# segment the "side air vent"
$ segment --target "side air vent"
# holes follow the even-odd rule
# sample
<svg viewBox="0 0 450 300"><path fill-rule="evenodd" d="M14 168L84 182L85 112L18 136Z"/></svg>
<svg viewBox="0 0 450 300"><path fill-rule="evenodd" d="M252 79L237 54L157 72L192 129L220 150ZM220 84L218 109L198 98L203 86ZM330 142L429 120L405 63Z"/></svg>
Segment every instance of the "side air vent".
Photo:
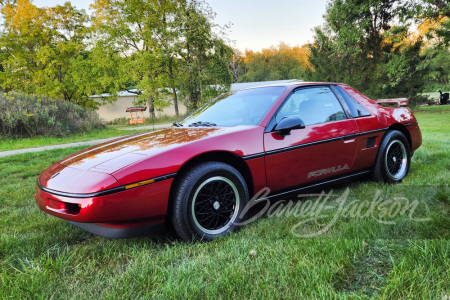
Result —
<svg viewBox="0 0 450 300"><path fill-rule="evenodd" d="M371 148L375 146L377 137L371 137L367 139L366 149L367 148Z"/></svg>

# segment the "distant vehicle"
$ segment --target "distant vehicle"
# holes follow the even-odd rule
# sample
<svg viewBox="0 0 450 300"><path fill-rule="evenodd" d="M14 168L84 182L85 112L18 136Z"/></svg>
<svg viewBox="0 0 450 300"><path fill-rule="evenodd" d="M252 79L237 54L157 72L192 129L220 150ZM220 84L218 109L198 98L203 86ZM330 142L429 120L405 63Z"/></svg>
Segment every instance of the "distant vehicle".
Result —
<svg viewBox="0 0 450 300"><path fill-rule="evenodd" d="M440 93L439 104L442 105L448 104L449 97L449 93L443 93L439 90L436 91Z"/></svg>
<svg viewBox="0 0 450 300"><path fill-rule="evenodd" d="M41 174L36 185L35 199L40 209L88 231L105 237L118 238L138 236L164 224L172 225L180 237L186 240L201 239L210 240L236 230L243 217L242 213L250 198L267 186L270 190L269 198L283 196L309 188L370 174L376 180L397 184L408 174L412 154L421 144L422 138L418 123L411 110L406 107L382 107L346 84L302 82L297 83L259 87L226 93L207 103L187 116L170 128L123 137L73 154L55 163ZM406 104L406 99L384 99L380 103Z"/></svg>

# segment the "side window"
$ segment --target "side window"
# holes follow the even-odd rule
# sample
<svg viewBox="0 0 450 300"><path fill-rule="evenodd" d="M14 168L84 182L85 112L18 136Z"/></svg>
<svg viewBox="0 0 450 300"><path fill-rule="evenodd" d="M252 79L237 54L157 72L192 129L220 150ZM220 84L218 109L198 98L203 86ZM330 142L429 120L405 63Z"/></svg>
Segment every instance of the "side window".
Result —
<svg viewBox="0 0 450 300"><path fill-rule="evenodd" d="M292 116L300 118L306 125L310 125L314 124L346 119L345 114L341 105L329 87L313 87L311 88L303 88L296 91L288 98L279 111L276 116L277 124L282 118Z"/></svg>
<svg viewBox="0 0 450 300"><path fill-rule="evenodd" d="M370 116L371 114L359 103L352 97L344 91L341 87L337 86L336 87L344 99L346 103L349 108L352 115L354 117Z"/></svg>

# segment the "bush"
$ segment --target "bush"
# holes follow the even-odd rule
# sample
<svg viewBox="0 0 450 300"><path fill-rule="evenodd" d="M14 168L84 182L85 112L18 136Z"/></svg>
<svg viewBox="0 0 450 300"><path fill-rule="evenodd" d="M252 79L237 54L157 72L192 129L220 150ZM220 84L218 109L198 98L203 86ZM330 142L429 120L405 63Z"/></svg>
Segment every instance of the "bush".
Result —
<svg viewBox="0 0 450 300"><path fill-rule="evenodd" d="M4 93L0 95L0 135L12 137L56 136L64 136L72 134L88 132L94 129L100 128L104 128L104 125L95 111L89 110L72 103L53 99L45 97L32 96L18 93Z"/></svg>
<svg viewBox="0 0 450 300"><path fill-rule="evenodd" d="M419 95L416 95L408 97L409 101L409 107L413 107L411 108L417 107L423 105L432 105L434 102L430 97L426 95L422 95L418 94Z"/></svg>

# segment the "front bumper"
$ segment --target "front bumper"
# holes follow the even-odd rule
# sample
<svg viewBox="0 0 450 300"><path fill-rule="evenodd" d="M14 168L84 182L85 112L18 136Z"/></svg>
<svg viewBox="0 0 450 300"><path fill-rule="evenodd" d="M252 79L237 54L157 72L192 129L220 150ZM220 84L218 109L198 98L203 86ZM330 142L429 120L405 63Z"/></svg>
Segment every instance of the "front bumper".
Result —
<svg viewBox="0 0 450 300"><path fill-rule="evenodd" d="M166 217L170 190L173 178L172 178L146 185L101 196L77 198L52 194L51 191L43 191L36 184L35 201L41 210L54 216L71 221L79 223L101 223L131 221L142 220L151 218L152 222L164 221Z"/></svg>

